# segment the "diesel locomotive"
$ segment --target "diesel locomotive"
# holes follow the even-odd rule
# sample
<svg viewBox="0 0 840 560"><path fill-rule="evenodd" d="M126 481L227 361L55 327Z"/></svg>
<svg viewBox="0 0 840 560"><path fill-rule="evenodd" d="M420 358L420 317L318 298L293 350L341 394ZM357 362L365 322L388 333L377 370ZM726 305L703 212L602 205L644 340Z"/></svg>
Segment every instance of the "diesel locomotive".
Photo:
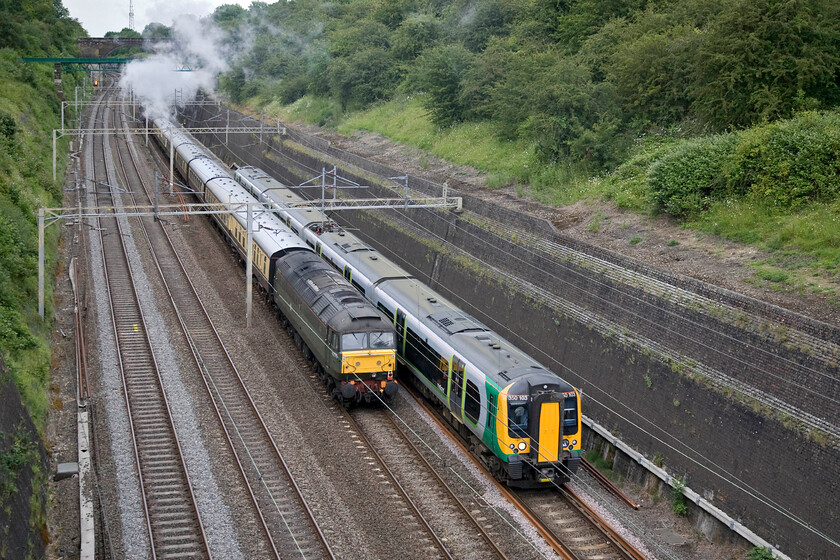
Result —
<svg viewBox="0 0 840 560"><path fill-rule="evenodd" d="M160 119L154 122L155 138L166 151L173 147L175 165L197 197L218 213L212 214L215 224L242 259L247 258L247 234L249 203L251 210L253 280L267 293L278 310L278 317L293 330L295 341L307 357L316 362L316 369L333 396L345 405L391 399L398 390L394 376L396 365L396 335L393 323L364 298L336 271L317 256L313 250L272 213L268 211L219 164L186 134L166 120Z"/></svg>
<svg viewBox="0 0 840 560"><path fill-rule="evenodd" d="M235 180L277 215L310 247L333 267L392 322L396 329L398 359L427 397L437 404L447 418L496 477L515 487L536 487L565 483L578 468L581 452L581 411L579 391L474 318L464 312L352 234L342 229L317 209L303 207L304 198L255 167L240 167L234 173Z"/></svg>

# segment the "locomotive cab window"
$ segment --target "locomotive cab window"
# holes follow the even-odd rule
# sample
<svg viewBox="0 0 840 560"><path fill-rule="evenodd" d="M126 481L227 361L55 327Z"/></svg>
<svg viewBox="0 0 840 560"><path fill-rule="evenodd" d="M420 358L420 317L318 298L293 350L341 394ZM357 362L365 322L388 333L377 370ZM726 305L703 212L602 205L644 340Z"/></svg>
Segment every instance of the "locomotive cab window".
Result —
<svg viewBox="0 0 840 560"><path fill-rule="evenodd" d="M346 333L342 335L341 347L342 351L364 350L367 346L367 333L363 332L358 332L356 333Z"/></svg>
<svg viewBox="0 0 840 560"><path fill-rule="evenodd" d="M528 405L527 401L516 401L508 403L508 420L509 436L513 438L523 438L528 437L527 433L528 421Z"/></svg>
<svg viewBox="0 0 840 560"><path fill-rule="evenodd" d="M391 348L395 347L395 340L394 333L390 332L372 332L370 335L370 348Z"/></svg>
<svg viewBox="0 0 840 560"><path fill-rule="evenodd" d="M565 399L563 418L564 418L563 425L563 431L564 435L569 435L577 433L578 429L577 424L577 407L576 398L573 397Z"/></svg>

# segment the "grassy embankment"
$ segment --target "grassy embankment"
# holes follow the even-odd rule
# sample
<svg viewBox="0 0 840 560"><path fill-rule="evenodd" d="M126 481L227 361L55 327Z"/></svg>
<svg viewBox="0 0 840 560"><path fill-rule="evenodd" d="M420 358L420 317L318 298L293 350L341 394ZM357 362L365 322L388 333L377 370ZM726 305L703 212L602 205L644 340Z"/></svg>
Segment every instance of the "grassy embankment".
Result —
<svg viewBox="0 0 840 560"><path fill-rule="evenodd" d="M57 153L64 154L58 161L58 181L52 181L52 159L51 130L60 127L60 105L56 96L52 65L29 65L20 63L17 53L8 48L0 51L0 350L36 426L42 435L46 424L48 407L48 392L51 352L49 343L51 320L54 310L52 296L60 223L47 228L45 240L46 252L46 322L38 316L38 237L37 218L38 208L62 206L62 190L68 138L60 140ZM65 73L63 86L71 92L76 84L76 76Z"/></svg>
<svg viewBox="0 0 840 560"><path fill-rule="evenodd" d="M455 163L469 165L487 173L488 189L513 184L519 194L555 206L590 200L609 201L626 210L646 214L671 213L682 226L767 250L772 258L752 263L756 274L748 281L778 290L824 294L833 305L840 305L840 295L835 286L840 268L840 173L835 163L840 156L840 113L804 113L793 119L747 129L731 134L687 139L669 136L639 138L630 156L615 171L594 176L571 164L539 165L530 145L501 140L490 124L465 124L443 129L434 126L417 97L390 101L369 110L342 115L334 103L308 96L289 106L267 103L261 110L282 119L330 126L347 135L356 130L374 131L401 143L421 148L433 155Z"/></svg>

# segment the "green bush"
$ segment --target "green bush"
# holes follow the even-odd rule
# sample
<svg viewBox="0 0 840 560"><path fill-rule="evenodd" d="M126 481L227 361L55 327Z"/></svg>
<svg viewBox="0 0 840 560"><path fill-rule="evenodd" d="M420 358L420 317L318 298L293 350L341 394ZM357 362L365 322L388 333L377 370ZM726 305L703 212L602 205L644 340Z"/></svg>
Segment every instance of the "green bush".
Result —
<svg viewBox="0 0 840 560"><path fill-rule="evenodd" d="M840 158L840 114L807 112L792 119L748 130L742 134L727 171L730 188L735 191L747 193L771 206L786 208L799 208L811 202L827 202L836 198L840 192L840 168L837 163Z"/></svg>
<svg viewBox="0 0 840 560"><path fill-rule="evenodd" d="M665 212L679 218L685 218L699 213L707 208L713 200L727 195L727 184L723 171L737 141L737 137L731 133L686 141L667 153L652 165L648 177L648 183L655 210Z"/></svg>
<svg viewBox="0 0 840 560"><path fill-rule="evenodd" d="M748 552L747 560L773 560L773 556L772 552L769 548L763 547L754 547Z"/></svg>
<svg viewBox="0 0 840 560"><path fill-rule="evenodd" d="M679 516L687 516L688 511L683 491L686 485L685 480L680 478L675 478L673 482L671 501L672 511Z"/></svg>

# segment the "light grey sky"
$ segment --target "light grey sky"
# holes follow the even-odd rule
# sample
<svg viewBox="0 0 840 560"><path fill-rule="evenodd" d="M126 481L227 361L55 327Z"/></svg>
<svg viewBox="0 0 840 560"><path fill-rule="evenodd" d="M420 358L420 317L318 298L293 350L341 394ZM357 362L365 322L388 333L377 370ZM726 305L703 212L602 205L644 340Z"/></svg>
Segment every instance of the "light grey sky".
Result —
<svg viewBox="0 0 840 560"><path fill-rule="evenodd" d="M69 11L71 17L78 19L91 37L102 37L107 31L119 31L129 26L129 0L63 0L63 4ZM169 26L175 16L182 14L190 14L200 17L208 15L217 7L224 4L238 4L247 8L252 1L222 0L134 0L134 29L141 33L148 23L156 22Z"/></svg>

